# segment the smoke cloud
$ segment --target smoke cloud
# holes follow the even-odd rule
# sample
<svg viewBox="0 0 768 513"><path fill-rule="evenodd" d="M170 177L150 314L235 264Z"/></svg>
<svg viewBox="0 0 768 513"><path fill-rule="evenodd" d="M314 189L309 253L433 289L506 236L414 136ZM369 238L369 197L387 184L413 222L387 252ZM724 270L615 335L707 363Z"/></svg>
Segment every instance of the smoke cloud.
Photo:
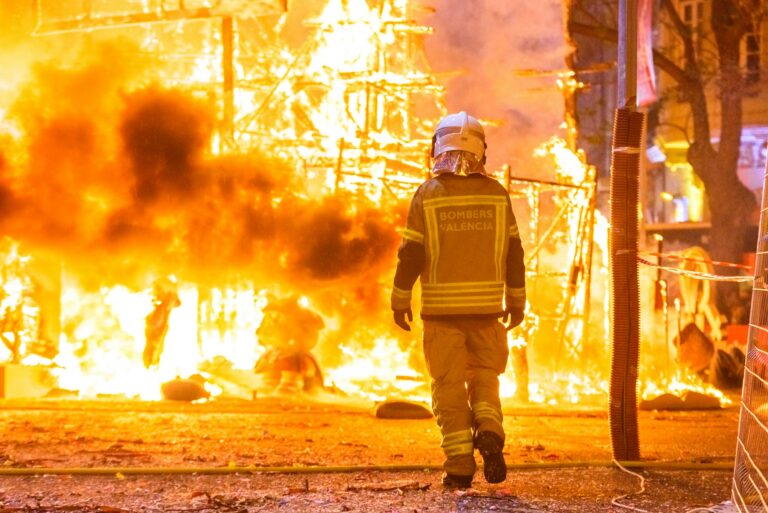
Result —
<svg viewBox="0 0 768 513"><path fill-rule="evenodd" d="M136 201L141 203L155 201L161 192L171 193L175 196L186 194L199 195L199 177L196 172L212 133L212 122L205 111L190 104L190 100L182 95L167 93L155 87L132 94L127 100L119 129L120 138L123 143L127 160L135 180L134 193Z"/></svg>
<svg viewBox="0 0 768 513"><path fill-rule="evenodd" d="M315 205L309 209L301 209L302 205L295 205L288 204L282 213L292 212L298 214L286 220L283 224L290 227L288 231L293 233L292 239L303 240L290 255L295 267L307 269L314 278L326 279L336 277L350 271L368 271L367 267L372 266L384 255L392 255L394 226L381 221L381 212L370 209L363 209L354 219L344 215L344 205L341 200L332 198ZM390 267L394 265L394 260L389 260Z"/></svg>
<svg viewBox="0 0 768 513"><path fill-rule="evenodd" d="M0 227L4 233L37 250L61 254L72 267L87 261L86 271L92 272L94 265L118 270L103 275L131 276L126 267L138 261L161 272L214 275L234 272L299 280L332 280L376 269L380 272L392 268L400 221L383 215L375 205L357 205L335 198L311 199L302 195L303 185L292 182L293 168L259 154L211 158L209 151L215 120L210 100L148 82L146 69L158 64L139 52L126 51L126 41L112 44L89 44L74 58L27 66L21 74L17 65L0 82L19 93L13 105L0 105L0 169ZM500 125L487 127L490 169L509 162L516 174L530 176L544 173L531 150L557 132L562 118L562 100L550 71L563 69L565 50L560 2L511 2L438 0L434 13L420 20L435 27L435 35L426 38L428 56L436 72L466 71L448 82L448 110L466 110ZM1 60L19 64L28 48L49 48L46 38L30 40L26 30L6 33L6 51L0 53ZM16 19L30 7L20 3L4 7ZM7 136L11 130L23 134L21 147ZM292 15L288 22L298 26L305 15ZM314 2L307 12L318 11L323 2ZM25 84L19 85L20 77L29 77ZM533 75L519 72L534 69Z"/></svg>
<svg viewBox="0 0 768 513"><path fill-rule="evenodd" d="M469 2L458 0L441 0L432 3L436 11L422 21L434 27L435 33L426 39L427 56L436 72L463 71L461 75L447 82L447 104L449 111L465 110L482 119L498 125L486 127L489 169L496 169L506 163L511 165L513 174L543 179L548 170L532 156L533 150L554 135L563 133L559 128L563 120L563 97L556 87L557 72L565 69L566 45L564 39L562 2L554 0L537 1L515 0L510 1L480 0Z"/></svg>
<svg viewBox="0 0 768 513"><path fill-rule="evenodd" d="M142 272L169 273L198 282L226 280L244 276L275 282L289 279L293 283L336 280L393 267L397 241L396 224L373 204L357 204L334 197L315 199L305 197L288 164L257 154L214 157L209 152L215 121L212 105L189 93L153 85L130 89L132 63L117 71L113 52L109 48L89 52L76 67L66 68L53 64L39 65L9 113L25 135L24 157L15 162L0 157L0 211L3 215L2 232L36 251L56 254L79 274L97 276L100 284L136 278Z"/></svg>

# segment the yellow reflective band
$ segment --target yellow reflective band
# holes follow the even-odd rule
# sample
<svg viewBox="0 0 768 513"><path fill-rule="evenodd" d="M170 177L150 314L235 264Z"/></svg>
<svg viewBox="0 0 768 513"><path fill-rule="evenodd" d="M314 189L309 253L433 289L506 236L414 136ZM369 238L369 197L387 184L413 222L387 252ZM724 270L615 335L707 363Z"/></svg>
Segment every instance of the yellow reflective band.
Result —
<svg viewBox="0 0 768 513"><path fill-rule="evenodd" d="M424 288L422 294L425 297L438 297L455 298L480 296L503 297L503 288L481 288L452 289L430 288L428 289Z"/></svg>
<svg viewBox="0 0 768 513"><path fill-rule="evenodd" d="M400 289L396 287L393 287L392 294L392 296L400 298L411 298L412 294L412 292L413 291Z"/></svg>
<svg viewBox="0 0 768 513"><path fill-rule="evenodd" d="M487 401L479 401L471 405L472 410L474 411L479 409L483 410L484 409L490 409L494 411L501 411L499 407L494 404Z"/></svg>
<svg viewBox="0 0 768 513"><path fill-rule="evenodd" d="M488 289L478 288L476 289L448 290L435 290L423 291L423 294L427 296L447 296L460 297L468 295L479 294L487 296L502 296L502 289Z"/></svg>
<svg viewBox="0 0 768 513"><path fill-rule="evenodd" d="M409 240L419 243L423 243L424 239L424 235L414 230L408 229L403 230L403 238Z"/></svg>
<svg viewBox="0 0 768 513"><path fill-rule="evenodd" d="M433 282L436 280L438 263L440 252L438 233L438 223L436 213L434 209L425 210L425 214L427 227L427 231L430 235L429 240L429 254L430 258L429 269L429 282Z"/></svg>
<svg viewBox="0 0 768 513"><path fill-rule="evenodd" d="M489 412L485 412L481 413L475 413L473 416L474 420L479 423L482 420L487 420L495 423L502 424L502 419L499 415Z"/></svg>
<svg viewBox="0 0 768 513"><path fill-rule="evenodd" d="M445 206L462 206L483 204L484 205L506 204L506 198L499 196L477 195L468 195L466 196L446 196L434 198L424 199L423 202L425 208L435 208Z"/></svg>
<svg viewBox="0 0 768 513"><path fill-rule="evenodd" d="M485 402L479 402L471 406L474 420L483 419L489 419L500 424L502 423L502 413L499 408L491 403Z"/></svg>
<svg viewBox="0 0 768 513"><path fill-rule="evenodd" d="M501 302L503 296L499 295L484 295L450 296L450 297L427 295L421 294L425 302L451 304L473 302L471 301Z"/></svg>
<svg viewBox="0 0 768 513"><path fill-rule="evenodd" d="M501 424L502 422L502 417L500 413L489 411L484 411L482 412L473 412L473 416L475 420L484 419L488 419Z"/></svg>
<svg viewBox="0 0 768 513"><path fill-rule="evenodd" d="M520 238L519 227L515 224L511 224L509 232L509 236L512 238Z"/></svg>
<svg viewBox="0 0 768 513"><path fill-rule="evenodd" d="M459 442L472 441L473 437L471 429L462 430L446 434L443 436L441 446L447 443Z"/></svg>
<svg viewBox="0 0 768 513"><path fill-rule="evenodd" d="M424 285L424 290L432 290L441 289L449 290L453 289L457 290L481 288L486 289L504 289L504 282L500 281L494 281L492 282L458 282L442 283L428 284Z"/></svg>
<svg viewBox="0 0 768 513"><path fill-rule="evenodd" d="M524 307L526 302L526 291L524 287L518 288L506 288L506 296L509 301L508 302L517 307Z"/></svg>
<svg viewBox="0 0 768 513"><path fill-rule="evenodd" d="M439 307L443 306L447 307L462 306L497 306L501 309L502 303L501 298L495 298L483 297L481 298L458 298L450 300L444 300L440 298L423 298L422 304L426 307L432 306L433 307Z"/></svg>
<svg viewBox="0 0 768 513"><path fill-rule="evenodd" d="M469 306L496 306L501 312L501 299L494 301L463 301L460 303L448 303L441 301L431 301L426 299L421 303L425 307L431 307L452 308L461 308Z"/></svg>
<svg viewBox="0 0 768 513"><path fill-rule="evenodd" d="M473 454L474 450L474 446L472 442L467 442L469 443L455 444L448 446L444 446L443 449L444 454L448 457L452 457L464 455L469 455Z"/></svg>
<svg viewBox="0 0 768 513"><path fill-rule="evenodd" d="M481 406L477 404L472 406L473 413L478 414L482 413L485 414L489 414L501 417L502 413L500 409L491 405L488 403L482 403L486 406Z"/></svg>
<svg viewBox="0 0 768 513"><path fill-rule="evenodd" d="M474 450L472 430L462 430L444 435L441 444L444 452L447 457L452 457L462 455L472 454Z"/></svg>
<svg viewBox="0 0 768 513"><path fill-rule="evenodd" d="M504 245L506 235L503 230L506 223L506 203L496 205L496 227L494 252L496 273L496 280L502 280L503 260L503 254L505 249L505 243Z"/></svg>

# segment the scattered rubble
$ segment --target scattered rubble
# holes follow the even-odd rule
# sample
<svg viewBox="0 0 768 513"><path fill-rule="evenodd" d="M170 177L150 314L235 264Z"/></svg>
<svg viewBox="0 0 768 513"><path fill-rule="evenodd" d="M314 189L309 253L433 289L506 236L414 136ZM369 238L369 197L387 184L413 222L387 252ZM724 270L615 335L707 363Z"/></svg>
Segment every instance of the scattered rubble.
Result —
<svg viewBox="0 0 768 513"><path fill-rule="evenodd" d="M425 404L412 401L402 400L386 400L376 405L374 409L374 414L377 418L388 419L423 419L432 418L433 414L430 408Z"/></svg>
<svg viewBox="0 0 768 513"><path fill-rule="evenodd" d="M687 391L679 396L668 393L663 394L654 398L641 401L639 405L639 409L644 410L704 410L721 409L720 399L716 397L693 391Z"/></svg>

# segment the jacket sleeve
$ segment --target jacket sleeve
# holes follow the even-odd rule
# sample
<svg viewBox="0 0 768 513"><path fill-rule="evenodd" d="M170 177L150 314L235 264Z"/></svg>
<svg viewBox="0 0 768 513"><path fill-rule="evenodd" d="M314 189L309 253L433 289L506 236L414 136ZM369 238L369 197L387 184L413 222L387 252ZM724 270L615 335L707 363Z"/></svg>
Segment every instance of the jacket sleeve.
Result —
<svg viewBox="0 0 768 513"><path fill-rule="evenodd" d="M426 257L424 245L424 215L420 192L422 188L419 188L411 201L406 226L403 232L403 239L398 252L398 261L391 298L391 306L393 310L408 310L411 306L412 288L424 268Z"/></svg>
<svg viewBox="0 0 768 513"><path fill-rule="evenodd" d="M524 254L519 231L514 214L511 209L511 205L508 204L510 224L506 268L506 295L507 307L524 309L526 304L525 275L525 271Z"/></svg>

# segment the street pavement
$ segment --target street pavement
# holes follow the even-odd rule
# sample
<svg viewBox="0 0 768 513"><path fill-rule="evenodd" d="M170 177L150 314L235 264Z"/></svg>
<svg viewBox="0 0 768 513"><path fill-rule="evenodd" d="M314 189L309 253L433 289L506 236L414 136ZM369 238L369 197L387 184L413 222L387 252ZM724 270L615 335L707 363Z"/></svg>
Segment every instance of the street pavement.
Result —
<svg viewBox="0 0 768 513"><path fill-rule="evenodd" d="M483 482L481 469L471 490L445 492L439 484L441 456L438 430L433 419L376 419L373 404L345 399L291 398L262 398L255 401L215 400L200 404L134 401L115 398L95 400L5 400L0 404L0 476L0 511L307 511L425 512L430 511L621 511L612 500L649 511L684 513L692 508L713 507L730 498L731 465L736 443L738 409L676 412L646 411L639 412L641 457L651 465L645 469L632 469L644 478L642 494L640 478L610 466L611 448L607 411L598 407L552 407L505 404L505 457L511 468L506 482L494 486ZM659 464L676 461L680 468L673 471ZM63 468L86 475L55 474ZM265 472L265 467L278 467L279 472Z"/></svg>

